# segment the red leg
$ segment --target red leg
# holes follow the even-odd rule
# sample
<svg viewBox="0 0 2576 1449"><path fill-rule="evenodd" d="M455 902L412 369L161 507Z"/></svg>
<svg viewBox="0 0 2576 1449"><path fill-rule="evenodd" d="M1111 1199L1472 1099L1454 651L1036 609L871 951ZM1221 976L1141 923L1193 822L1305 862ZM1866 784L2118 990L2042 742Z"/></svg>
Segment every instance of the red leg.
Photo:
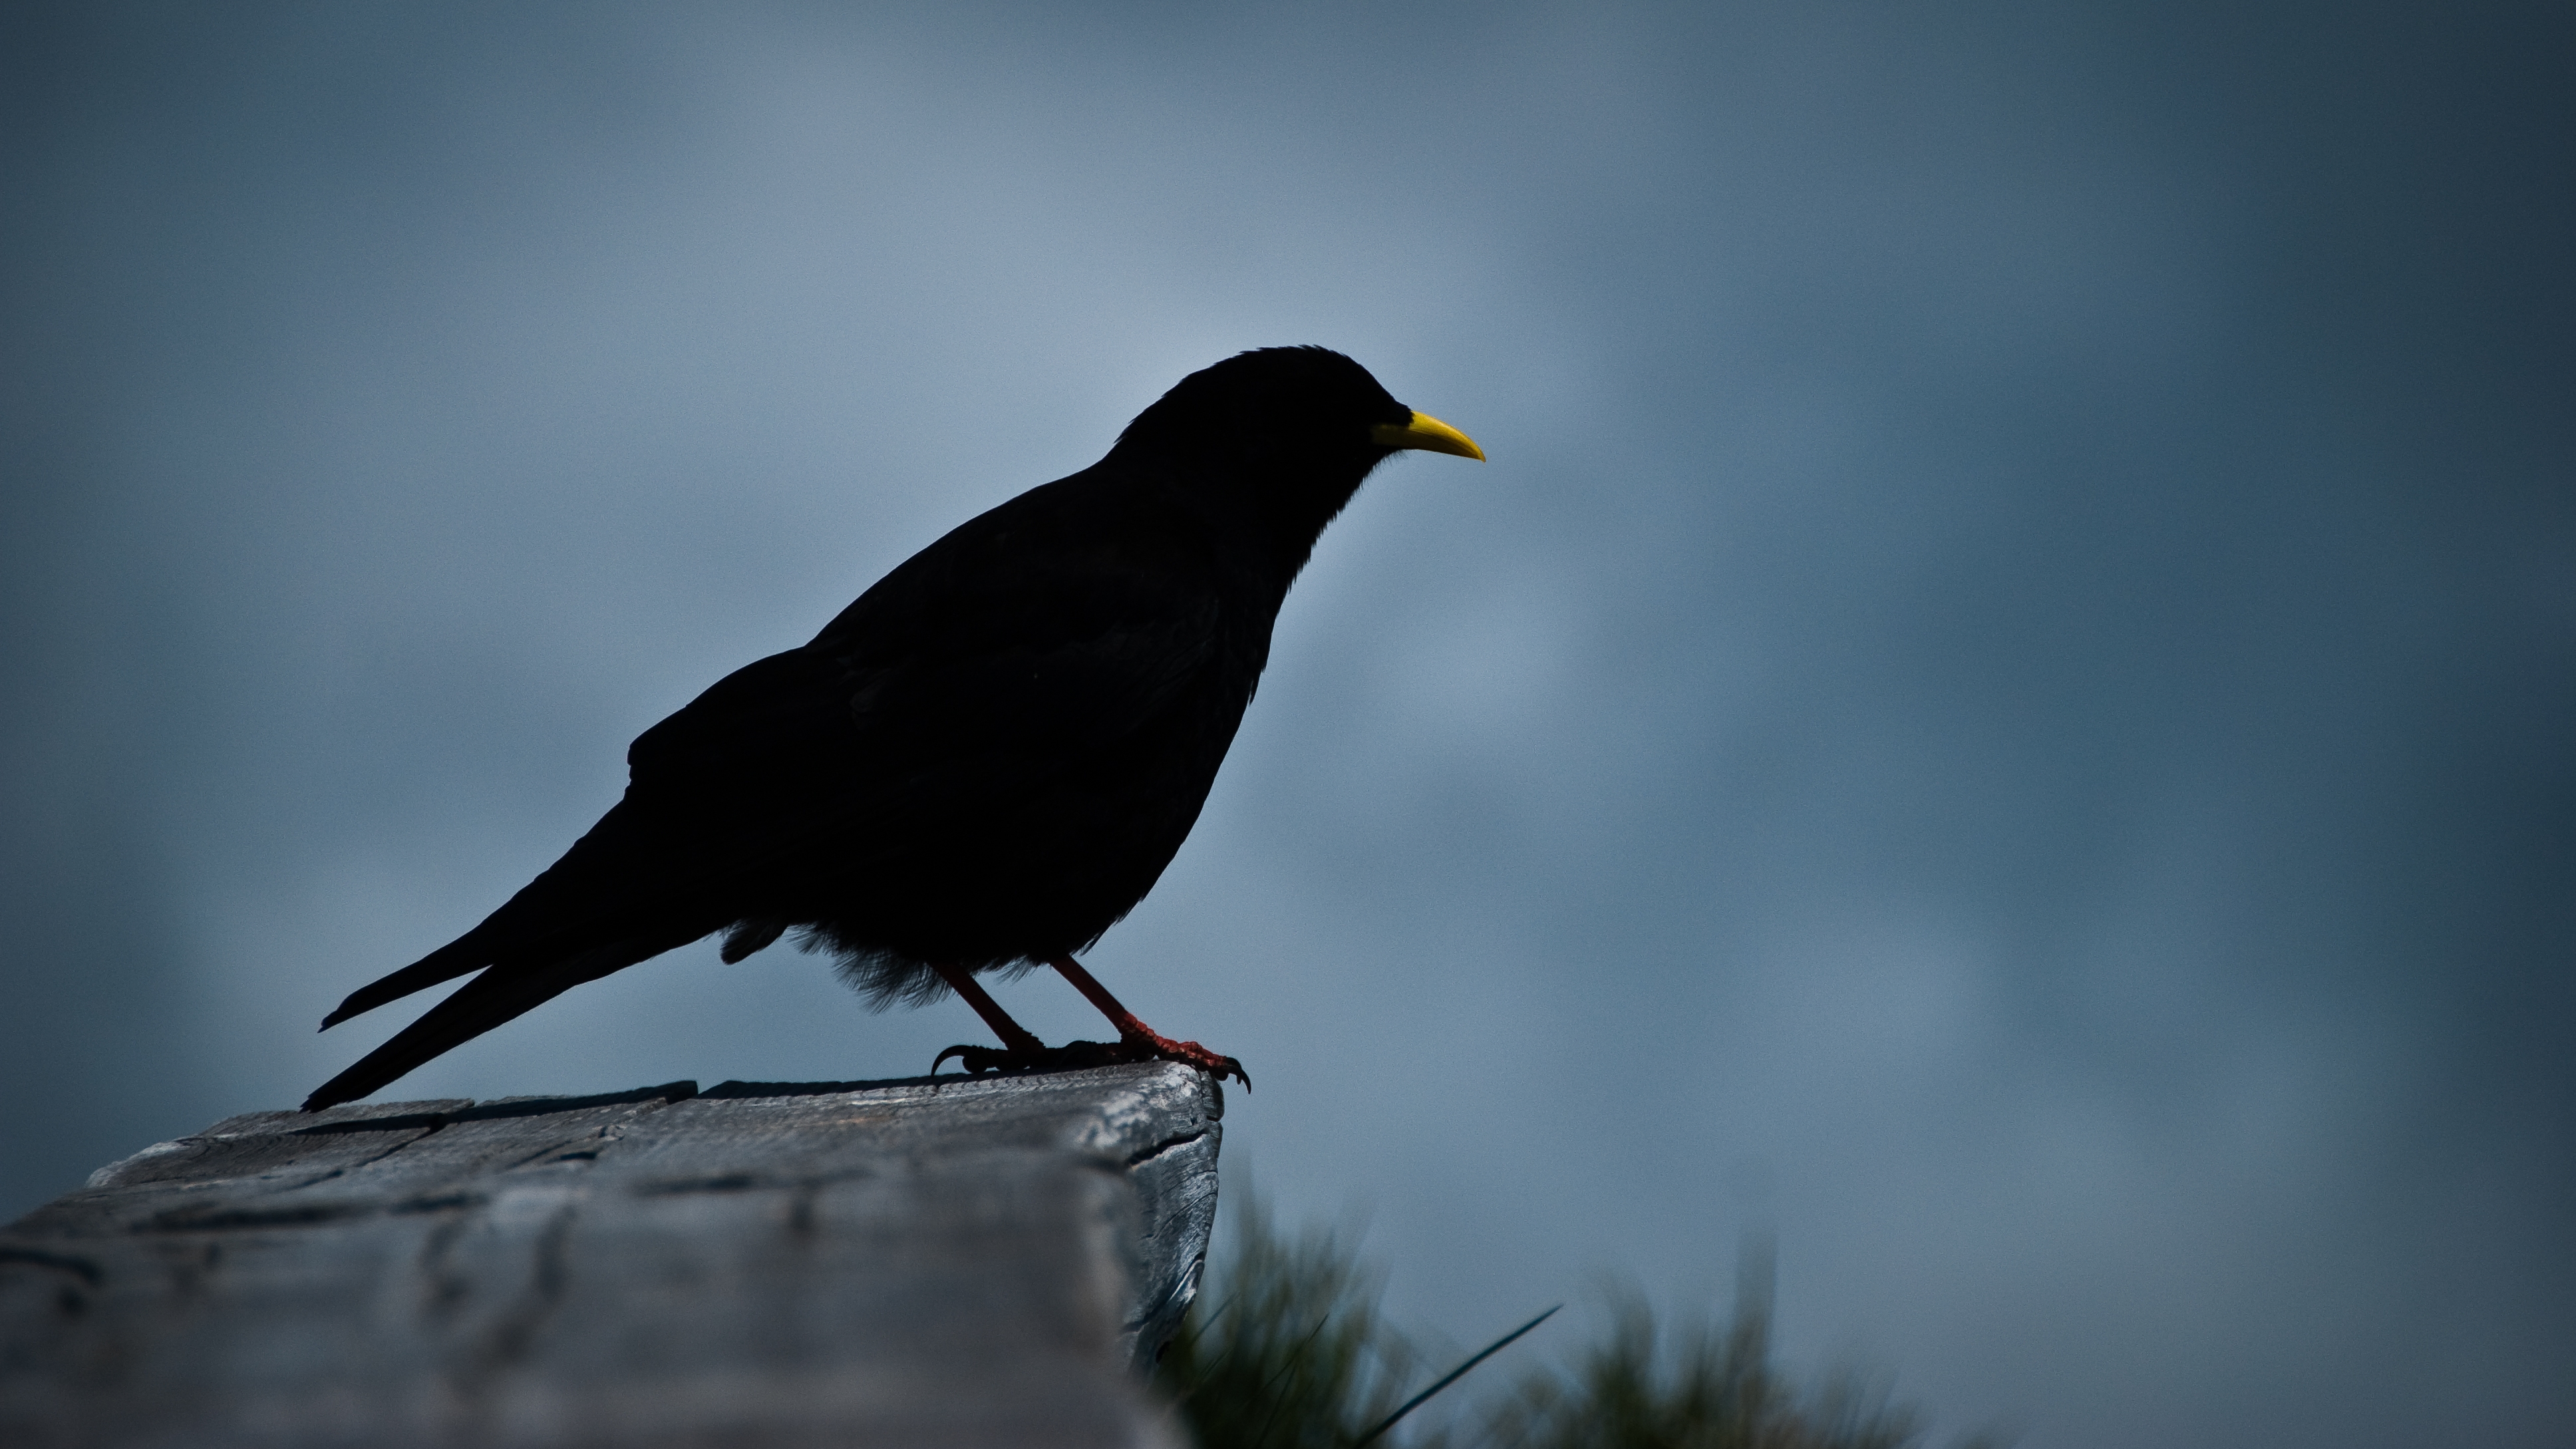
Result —
<svg viewBox="0 0 2576 1449"><path fill-rule="evenodd" d="M1042 1041L1015 1022L975 980L972 972L953 965L939 964L934 967L945 982L976 1012L1004 1043L1003 1053L993 1054L990 1049L962 1045L949 1047L933 1062L933 1074L952 1054L968 1059L970 1071L979 1070L973 1063L986 1056L1034 1057L1047 1051Z"/></svg>
<svg viewBox="0 0 2576 1449"><path fill-rule="evenodd" d="M1119 1032L1122 1044L1145 1055L1193 1065L1218 1077L1234 1076L1249 1090L1249 1077L1237 1059L1217 1054L1196 1042L1176 1041L1157 1034L1123 1005L1068 954L1048 958L1048 963L1109 1019Z"/></svg>

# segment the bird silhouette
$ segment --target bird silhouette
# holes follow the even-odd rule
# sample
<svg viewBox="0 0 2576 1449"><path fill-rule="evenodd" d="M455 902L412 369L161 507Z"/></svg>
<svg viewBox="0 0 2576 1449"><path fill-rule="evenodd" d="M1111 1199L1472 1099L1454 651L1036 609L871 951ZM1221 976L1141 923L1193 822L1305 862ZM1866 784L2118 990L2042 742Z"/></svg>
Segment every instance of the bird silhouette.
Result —
<svg viewBox="0 0 2576 1449"><path fill-rule="evenodd" d="M1144 898L1191 830L1255 690L1283 599L1323 530L1385 458L1409 448L1483 458L1465 434L1399 403L1356 361L1320 347L1249 351L1189 375L1134 420L1098 464L1014 498L952 531L882 578L806 644L738 669L632 742L625 796L554 864L459 939L349 995L323 1028L428 987L480 973L307 1099L307 1112L366 1096L436 1056L582 984L720 931L729 963L795 933L877 1007L960 994L1003 1041L942 1052L976 1071L1165 1057L1250 1083L1235 1059L1151 1032L1074 959ZM1119 1041L1049 1048L1003 1013L975 977L1051 965L1112 1021Z"/></svg>

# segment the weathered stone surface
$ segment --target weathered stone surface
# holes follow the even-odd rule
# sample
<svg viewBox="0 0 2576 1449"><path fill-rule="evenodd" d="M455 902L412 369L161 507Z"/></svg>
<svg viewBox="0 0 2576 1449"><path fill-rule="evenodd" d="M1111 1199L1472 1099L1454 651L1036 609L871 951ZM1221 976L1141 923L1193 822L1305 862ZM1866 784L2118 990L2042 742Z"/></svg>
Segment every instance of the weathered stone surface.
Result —
<svg viewBox="0 0 2576 1449"><path fill-rule="evenodd" d="M680 1084L605 1097L413 1102L242 1116L103 1168L88 1185L0 1231L0 1443L14 1445L455 1445L1160 1444L1176 1436L1134 1375L1168 1336L1195 1290L1214 1209L1221 1091L1199 1072L1162 1063L1023 1077L850 1084Z"/></svg>

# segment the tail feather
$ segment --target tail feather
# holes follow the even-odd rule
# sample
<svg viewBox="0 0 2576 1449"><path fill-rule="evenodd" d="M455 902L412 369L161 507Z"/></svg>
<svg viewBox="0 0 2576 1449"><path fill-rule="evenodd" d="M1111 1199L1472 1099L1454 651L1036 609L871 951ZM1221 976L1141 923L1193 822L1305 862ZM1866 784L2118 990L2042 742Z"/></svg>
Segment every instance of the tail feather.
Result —
<svg viewBox="0 0 2576 1449"><path fill-rule="evenodd" d="M431 1059L526 1012L576 985L605 976L705 934L703 930L676 939L665 935L629 938L577 952L538 966L495 964L310 1095L300 1110L310 1112L367 1096ZM426 961L358 994L363 996L430 964ZM387 992L385 1000L445 977L425 977L417 985ZM333 1019L351 1014L346 1005Z"/></svg>
<svg viewBox="0 0 2576 1449"><path fill-rule="evenodd" d="M638 824L629 806L621 800L552 865L466 934L415 962L353 992L321 1022L322 1030L402 997L495 964L526 961L533 956L571 956L584 945L609 934L638 907L663 904L656 894L671 883L649 871L637 871Z"/></svg>
<svg viewBox="0 0 2576 1449"><path fill-rule="evenodd" d="M324 1031L341 1022L402 997L491 965L491 952L484 947L481 928L352 993L320 1023Z"/></svg>

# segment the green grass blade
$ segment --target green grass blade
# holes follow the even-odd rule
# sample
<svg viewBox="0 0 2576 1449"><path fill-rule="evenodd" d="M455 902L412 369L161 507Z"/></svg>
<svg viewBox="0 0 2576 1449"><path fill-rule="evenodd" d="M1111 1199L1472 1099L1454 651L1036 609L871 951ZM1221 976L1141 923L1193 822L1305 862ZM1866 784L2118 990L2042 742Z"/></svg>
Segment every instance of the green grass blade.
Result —
<svg viewBox="0 0 2576 1449"><path fill-rule="evenodd" d="M1450 1386L1486 1359L1534 1329L1563 1307L1559 1304L1550 1308L1481 1350L1412 1398L1353 1442L1352 1449L1358 1449L1376 1440L1423 1403Z"/></svg>

